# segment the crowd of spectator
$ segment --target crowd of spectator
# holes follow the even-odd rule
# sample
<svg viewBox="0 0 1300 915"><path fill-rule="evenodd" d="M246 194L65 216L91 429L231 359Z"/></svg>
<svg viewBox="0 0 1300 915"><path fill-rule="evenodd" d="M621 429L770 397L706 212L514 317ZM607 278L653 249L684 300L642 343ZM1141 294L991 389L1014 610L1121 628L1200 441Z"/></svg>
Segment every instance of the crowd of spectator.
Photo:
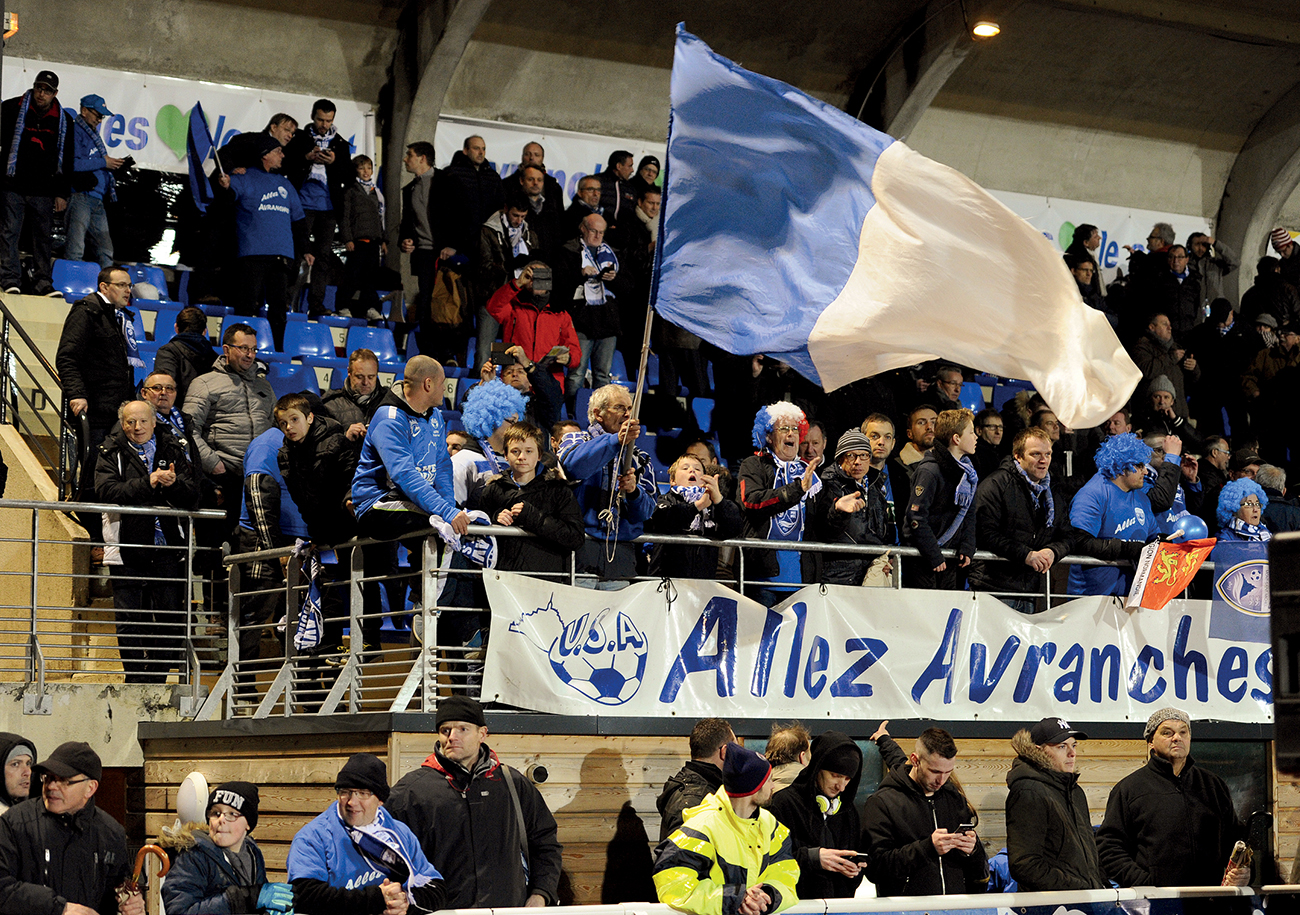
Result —
<svg viewBox="0 0 1300 915"><path fill-rule="evenodd" d="M899 572L898 546L919 550L900 565L905 587L992 591L1026 614L1045 610L1055 568L1069 554L1133 561L1149 539L1178 537L1192 515L1219 536L1260 541L1300 525L1300 504L1285 488L1300 443L1282 411L1300 377L1300 246L1281 228L1239 310L1221 296L1223 277L1240 267L1235 252L1201 232L1181 245L1161 222L1110 283L1095 260L1097 228L1080 225L1065 256L1085 305L1106 312L1144 377L1128 404L1097 429L1067 429L1042 397L1025 389L998 410L985 407L974 368L934 362L860 380L828 394L776 359L723 353L686 330L656 319L651 336L661 375L636 412L627 380L612 377L615 353L639 361L658 226L658 160L615 150L601 173L582 178L566 203L537 142L524 145L519 166L502 177L476 135L441 169L425 141L407 147L397 250L406 255L417 293L390 325L420 351L385 388L374 351L353 350L341 389L274 396L251 323L228 323L216 352L201 308L186 306L149 367L133 330L131 277L102 256L96 291L71 306L55 358L71 414L86 416L91 458L80 479L82 500L176 508L222 507L227 522L199 528L203 545L265 550L305 539L317 548L325 594L319 651L340 651L352 559L345 544L357 535L381 539L434 531L453 553L453 570L486 563L533 574L560 574L573 560L586 585L616 589L642 575L734 579L736 550L706 543L734 538L826 544L826 550L745 549L748 593L770 606L806 582L884 586ZM351 158L328 99L317 100L304 129L287 113L226 143L191 287L231 302L240 316L265 310L278 350L290 307L304 293L309 317L323 315L327 282L341 282L337 314L355 306L379 322L387 211L368 157ZM85 96L78 120L57 106L57 75L42 70L30 92L4 103L3 140L15 139L5 212L42 219L73 173L97 176L78 207L94 226L118 164L80 141L108 111L102 98ZM177 597L155 581L175 578L184 540L173 518L85 516L113 571L128 678L154 680L175 661L136 640ZM364 548L366 619L407 607L401 587L372 581L399 568L396 547ZM1130 577L1123 567L1073 567L1055 583L1070 593L1124 594ZM477 520L521 527L536 539L500 544L467 535L472 512ZM470 357L479 381L463 404L447 402L446 372ZM270 589L240 605L248 627L270 620L284 602ZM454 575L439 603L482 607L482 588L457 586ZM66 122L66 169L43 155L56 144L40 131ZM699 546L633 544L645 533L698 536ZM253 563L245 578L268 585L283 579L275 563ZM707 394L716 402L711 426L687 407ZM378 623L367 624L363 650L378 649ZM874 553L836 553L838 545L878 547ZM418 572L424 551L410 549L409 566ZM462 422L450 425L448 406L462 406ZM39 165L46 183L26 182Z"/></svg>

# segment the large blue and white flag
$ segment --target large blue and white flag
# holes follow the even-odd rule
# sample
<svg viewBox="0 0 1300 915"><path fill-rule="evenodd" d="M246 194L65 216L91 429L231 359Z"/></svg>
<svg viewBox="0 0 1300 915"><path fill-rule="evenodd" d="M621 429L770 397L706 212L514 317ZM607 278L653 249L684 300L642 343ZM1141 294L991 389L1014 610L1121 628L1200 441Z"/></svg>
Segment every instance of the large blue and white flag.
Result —
<svg viewBox="0 0 1300 915"><path fill-rule="evenodd" d="M1084 305L1059 252L1035 229L962 174L917 154L902 143L780 81L754 74L717 55L679 25L671 84L672 113L656 306L658 313L734 354L771 354L829 390L870 375L938 357L1033 383L1065 424L1080 428L1100 424L1125 403L1141 377L1101 313Z"/></svg>

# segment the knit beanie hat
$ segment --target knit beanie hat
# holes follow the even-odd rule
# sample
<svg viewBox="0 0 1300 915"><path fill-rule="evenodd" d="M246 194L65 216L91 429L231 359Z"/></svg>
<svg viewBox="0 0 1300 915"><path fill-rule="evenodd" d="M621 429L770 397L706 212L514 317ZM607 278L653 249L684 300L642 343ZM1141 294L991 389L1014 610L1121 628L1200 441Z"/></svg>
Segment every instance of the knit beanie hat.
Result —
<svg viewBox="0 0 1300 915"><path fill-rule="evenodd" d="M372 754L360 753L351 756L336 778L335 790L356 789L370 790L382 803L388 800L390 791L387 779L387 769L385 763Z"/></svg>
<svg viewBox="0 0 1300 915"><path fill-rule="evenodd" d="M1164 374L1159 374L1149 383L1147 391L1148 396L1160 391L1166 392L1172 395L1176 395L1173 385L1168 376Z"/></svg>
<svg viewBox="0 0 1300 915"><path fill-rule="evenodd" d="M444 698L440 698L438 702L435 721L435 727L439 727L447 721L464 721L480 727L486 727L487 725L481 704L471 698L460 695L454 695Z"/></svg>
<svg viewBox="0 0 1300 915"><path fill-rule="evenodd" d="M1279 253L1284 253L1287 249L1289 245L1293 243L1292 237L1289 231L1282 227L1276 227L1270 234L1270 241L1273 249Z"/></svg>
<svg viewBox="0 0 1300 915"><path fill-rule="evenodd" d="M274 150L282 148L280 142L274 137L262 132L257 136L256 141L255 148L259 158L266 155Z"/></svg>
<svg viewBox="0 0 1300 915"><path fill-rule="evenodd" d="M727 743L723 765L723 782L728 795L732 797L748 797L757 793L768 780L771 773L771 765L763 756L734 743Z"/></svg>
<svg viewBox="0 0 1300 915"><path fill-rule="evenodd" d="M1167 707L1158 710L1150 716L1144 730L1144 738L1147 742L1151 742L1153 735L1162 723L1168 720L1176 720L1182 722L1190 727L1190 719L1186 712L1172 707Z"/></svg>
<svg viewBox="0 0 1300 915"><path fill-rule="evenodd" d="M869 441L859 429L850 429L839 438L834 457L837 462L845 454L857 451L865 452L870 456L872 449Z"/></svg>
<svg viewBox="0 0 1300 915"><path fill-rule="evenodd" d="M828 753L821 766L822 771L829 771L852 779L859 773L862 763L862 754L855 744L845 744Z"/></svg>
<svg viewBox="0 0 1300 915"><path fill-rule="evenodd" d="M210 817L212 809L218 803L226 805L240 812L247 821L249 832L255 829L258 819L259 794L257 785L242 781L230 781L222 784L210 792L205 814Z"/></svg>

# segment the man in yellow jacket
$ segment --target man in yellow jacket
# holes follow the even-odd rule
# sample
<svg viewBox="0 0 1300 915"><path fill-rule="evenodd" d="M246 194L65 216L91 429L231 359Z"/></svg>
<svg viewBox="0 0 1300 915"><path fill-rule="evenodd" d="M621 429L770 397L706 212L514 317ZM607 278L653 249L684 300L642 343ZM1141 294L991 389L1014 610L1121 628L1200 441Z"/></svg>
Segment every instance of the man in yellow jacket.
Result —
<svg viewBox="0 0 1300 915"><path fill-rule="evenodd" d="M653 878L660 902L694 915L775 915L797 902L795 890L799 875L787 828L762 806L772 797L771 767L765 758L732 742L727 747L723 767L723 787L684 813L684 823L659 845Z"/></svg>

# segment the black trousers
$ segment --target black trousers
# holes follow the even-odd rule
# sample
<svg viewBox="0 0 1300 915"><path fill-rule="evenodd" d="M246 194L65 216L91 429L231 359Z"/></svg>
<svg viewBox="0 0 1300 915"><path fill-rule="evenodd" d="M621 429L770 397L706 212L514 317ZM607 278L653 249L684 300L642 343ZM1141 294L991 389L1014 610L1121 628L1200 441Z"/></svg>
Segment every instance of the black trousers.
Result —
<svg viewBox="0 0 1300 915"><path fill-rule="evenodd" d="M353 296L359 293L357 307L363 315L366 309L378 308L379 300L377 292L380 269L381 239L362 239L353 241L354 250L348 253L344 274L344 281L338 292L336 307L351 306ZM313 288L316 274L313 270ZM400 314L393 319L401 319Z"/></svg>
<svg viewBox="0 0 1300 915"><path fill-rule="evenodd" d="M184 556L175 556L172 550L150 551L158 558L142 563L111 567L118 644L127 683L163 683L172 667L184 674L183 638L186 609L184 579Z"/></svg>
<svg viewBox="0 0 1300 915"><path fill-rule="evenodd" d="M40 296L52 290L51 280L53 252L54 198L47 196L29 196L7 189L4 193L4 221L0 236L0 289L21 286L20 244L23 226L27 222L31 243L34 272L34 287L31 291ZM11 185L17 183L14 179L8 179Z"/></svg>
<svg viewBox="0 0 1300 915"><path fill-rule="evenodd" d="M333 211L304 210L305 227L309 240L307 252L314 256L308 293L308 314L319 314L324 312L323 304L327 285L336 277L342 265L333 252L332 247L337 221ZM297 310L304 283L300 282L302 264L297 264L289 296L290 306Z"/></svg>
<svg viewBox="0 0 1300 915"><path fill-rule="evenodd" d="M237 259L237 266L242 284L242 291L235 304L235 313L242 316L256 316L264 302L268 308L268 321L272 329L276 349L281 350L283 346L284 332L287 321L286 313L291 263L288 258L274 255L249 255Z"/></svg>

